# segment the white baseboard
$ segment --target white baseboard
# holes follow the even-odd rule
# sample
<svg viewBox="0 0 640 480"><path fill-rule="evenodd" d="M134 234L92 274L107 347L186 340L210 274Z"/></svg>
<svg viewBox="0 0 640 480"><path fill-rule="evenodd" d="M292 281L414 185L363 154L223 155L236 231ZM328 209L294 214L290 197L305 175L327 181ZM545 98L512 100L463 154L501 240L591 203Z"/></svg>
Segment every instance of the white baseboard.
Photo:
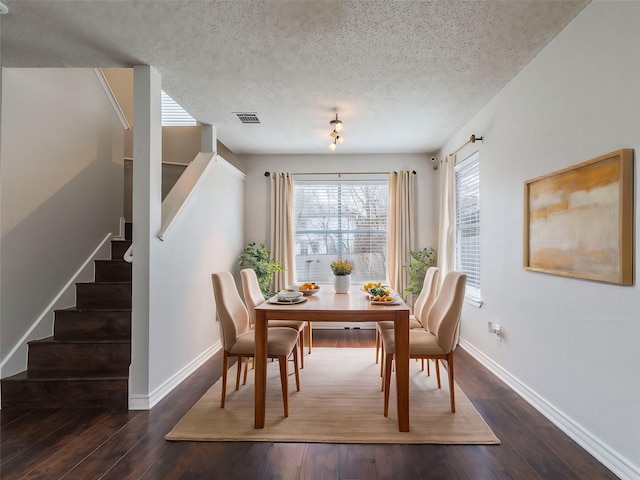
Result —
<svg viewBox="0 0 640 480"><path fill-rule="evenodd" d="M460 338L460 346L486 368L495 375L561 430L604 465L623 480L640 479L640 467L633 465L630 461L623 457L554 406L495 362L464 339Z"/></svg>
<svg viewBox="0 0 640 480"><path fill-rule="evenodd" d="M124 217L120 217L119 222L119 232L117 236L114 235L113 240L124 240L125 238L125 228L126 220Z"/></svg>
<svg viewBox="0 0 640 480"><path fill-rule="evenodd" d="M152 408L174 389L201 366L223 347L219 341L207 349L197 357L148 395L129 395L129 410L149 410Z"/></svg>

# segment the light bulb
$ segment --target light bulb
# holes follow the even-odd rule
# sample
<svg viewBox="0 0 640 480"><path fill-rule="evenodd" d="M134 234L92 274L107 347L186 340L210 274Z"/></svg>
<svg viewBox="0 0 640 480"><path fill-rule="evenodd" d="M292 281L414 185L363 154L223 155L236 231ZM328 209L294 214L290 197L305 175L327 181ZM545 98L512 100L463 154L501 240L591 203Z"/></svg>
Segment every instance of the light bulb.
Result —
<svg viewBox="0 0 640 480"><path fill-rule="evenodd" d="M337 134L336 130L334 130L330 133L330 137L334 138L335 140L338 136L338 132Z"/></svg>
<svg viewBox="0 0 640 480"><path fill-rule="evenodd" d="M331 151L335 151L336 147L336 144L337 143L333 142L329 144L328 147Z"/></svg>
<svg viewBox="0 0 640 480"><path fill-rule="evenodd" d="M336 139L336 143L338 144L342 144L344 140L344 138L340 136L337 136Z"/></svg>
<svg viewBox="0 0 640 480"><path fill-rule="evenodd" d="M335 123L334 128L336 132L339 132L343 130L343 126L342 121L338 120L336 120Z"/></svg>

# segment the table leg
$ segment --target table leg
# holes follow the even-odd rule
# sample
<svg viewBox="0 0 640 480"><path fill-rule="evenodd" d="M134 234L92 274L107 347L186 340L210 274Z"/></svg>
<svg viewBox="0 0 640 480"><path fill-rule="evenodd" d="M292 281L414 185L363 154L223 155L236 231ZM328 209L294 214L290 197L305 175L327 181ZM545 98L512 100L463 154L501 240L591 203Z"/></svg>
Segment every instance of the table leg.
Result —
<svg viewBox="0 0 640 480"><path fill-rule="evenodd" d="M399 431L406 432L410 431L409 412L409 315L407 310L397 311L397 316L394 327L395 335L395 344L396 352L395 356L397 404L398 422Z"/></svg>
<svg viewBox="0 0 640 480"><path fill-rule="evenodd" d="M255 428L258 429L264 428L265 424L266 404L266 379L267 357L267 322L265 312L260 310L256 310L255 337L255 373L254 403L255 413Z"/></svg>

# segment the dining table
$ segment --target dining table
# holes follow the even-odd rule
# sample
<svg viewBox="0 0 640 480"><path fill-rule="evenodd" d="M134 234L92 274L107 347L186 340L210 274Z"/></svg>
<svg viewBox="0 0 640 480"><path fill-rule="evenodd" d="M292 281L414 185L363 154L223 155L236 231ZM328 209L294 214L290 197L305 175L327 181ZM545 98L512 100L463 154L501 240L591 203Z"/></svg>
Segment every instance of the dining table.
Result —
<svg viewBox="0 0 640 480"><path fill-rule="evenodd" d="M266 411L267 357L267 324L269 320L283 320L337 322L363 322L394 321L394 326L396 352L395 357L395 368L398 428L401 433L410 431L409 406L409 308L398 296L398 301L379 304L372 302L368 293L363 290L362 286L352 285L347 293L335 293L332 285L322 285L318 293L303 297L307 300L296 303L277 302L277 297L268 300L255 308L256 315L255 324L255 397L254 404L255 412L254 425L256 429L264 428ZM380 414L383 414L382 396Z"/></svg>

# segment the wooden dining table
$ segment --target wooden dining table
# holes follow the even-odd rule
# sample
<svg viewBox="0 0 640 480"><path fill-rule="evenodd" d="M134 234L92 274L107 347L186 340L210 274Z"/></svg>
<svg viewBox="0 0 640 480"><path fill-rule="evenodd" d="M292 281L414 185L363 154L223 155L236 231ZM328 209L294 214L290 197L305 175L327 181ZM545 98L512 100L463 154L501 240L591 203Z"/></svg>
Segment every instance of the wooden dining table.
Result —
<svg viewBox="0 0 640 480"><path fill-rule="evenodd" d="M260 429L265 427L267 364L267 322L272 319L285 320L333 322L363 322L394 321L396 351L395 367L398 426L400 432L410 431L409 410L409 307L403 302L391 305L373 305L367 293L363 291L361 286L352 285L347 294L336 294L332 285L323 285L316 294L305 297L308 301L292 304L278 304L267 301L256 307L255 338L255 428ZM383 406L382 395L380 412L382 416Z"/></svg>

